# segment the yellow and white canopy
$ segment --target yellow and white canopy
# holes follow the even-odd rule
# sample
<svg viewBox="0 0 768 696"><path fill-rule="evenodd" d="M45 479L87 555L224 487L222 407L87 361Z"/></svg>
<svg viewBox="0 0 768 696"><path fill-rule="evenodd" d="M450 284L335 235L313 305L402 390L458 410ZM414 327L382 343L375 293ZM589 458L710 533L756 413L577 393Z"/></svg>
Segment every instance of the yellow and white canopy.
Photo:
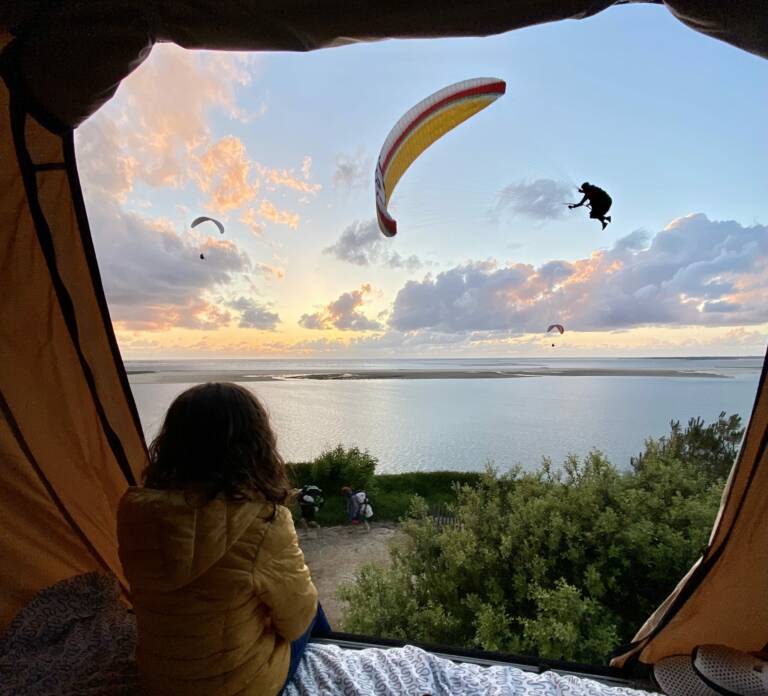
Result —
<svg viewBox="0 0 768 696"><path fill-rule="evenodd" d="M506 83L498 78L475 78L459 82L439 90L410 109L397 123L389 134L381 150L375 171L377 217L381 231L388 237L395 236L397 229L396 221L388 213L387 206L396 185L406 170L423 151L451 130L489 105L505 93Z"/></svg>

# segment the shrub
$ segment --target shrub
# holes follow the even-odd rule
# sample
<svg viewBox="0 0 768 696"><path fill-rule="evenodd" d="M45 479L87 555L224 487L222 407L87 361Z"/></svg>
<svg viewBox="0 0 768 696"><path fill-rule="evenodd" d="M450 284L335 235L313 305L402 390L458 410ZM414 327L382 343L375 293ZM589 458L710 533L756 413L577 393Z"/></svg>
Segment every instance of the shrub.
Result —
<svg viewBox="0 0 768 696"><path fill-rule="evenodd" d="M289 474L293 485L298 488L309 483L319 486L324 492L326 502L318 516L318 521L323 525L340 524L346 521L346 499L341 496L341 488L346 485L375 492L376 484L375 469L378 461L373 455L356 447L346 449L341 444L323 452L310 463L288 464ZM377 520L382 518L374 498L374 508ZM299 516L298 506L294 505L294 518Z"/></svg>
<svg viewBox="0 0 768 696"><path fill-rule="evenodd" d="M412 497L419 496L425 500L430 510L443 509L456 501L456 484L476 484L482 474L475 472L460 472L438 471L436 472L414 472L399 474L377 475L371 496L377 519L397 520L407 516Z"/></svg>
<svg viewBox="0 0 768 696"><path fill-rule="evenodd" d="M310 476L319 486L321 482L329 486L329 492L334 489L338 490L343 486L349 486L355 489L369 489L373 483L375 471L378 460L366 450L361 450L357 447L344 448L340 443L334 448L326 450L313 460L310 467Z"/></svg>
<svg viewBox="0 0 768 696"><path fill-rule="evenodd" d="M414 472L399 474L374 475L372 481L365 488L369 493L374 508L376 521L396 521L406 516L413 496L418 495L425 499L430 509L441 509L456 501L456 493L455 484L476 484L482 475L476 472L461 472L439 471L437 472ZM340 483L336 480L318 482L313 476L313 463L295 463L288 466L293 485L299 488L308 483L314 483L322 487L326 495L326 503L317 520L324 525L340 524L346 521L346 500L340 496ZM298 516L298 507L294 511Z"/></svg>
<svg viewBox="0 0 768 696"><path fill-rule="evenodd" d="M340 588L339 597L349 603L344 629L354 632L583 661L604 661L611 649L630 640L645 619L658 606L703 551L719 504L728 456L740 439L740 419L723 417L712 427L695 420L683 431L673 422L670 436L646 442L645 451L628 472L619 471L596 450L583 459L568 457L558 472L547 459L536 472L513 471L499 476L490 469L477 483L459 486L453 509L458 525L438 527L428 514L428 504L416 497L403 528L405 539L391 551L390 568L364 567L353 584Z"/></svg>
<svg viewBox="0 0 768 696"><path fill-rule="evenodd" d="M631 463L635 470L640 470L649 456L680 459L691 463L701 470L709 479L715 481L724 479L728 476L744 434L744 430L741 425L741 417L735 414L728 416L722 411L717 420L707 426L701 418L691 418L686 428L682 430L679 421L672 421L670 425L670 435L656 440L650 438L646 443L645 451L636 458L632 458Z"/></svg>

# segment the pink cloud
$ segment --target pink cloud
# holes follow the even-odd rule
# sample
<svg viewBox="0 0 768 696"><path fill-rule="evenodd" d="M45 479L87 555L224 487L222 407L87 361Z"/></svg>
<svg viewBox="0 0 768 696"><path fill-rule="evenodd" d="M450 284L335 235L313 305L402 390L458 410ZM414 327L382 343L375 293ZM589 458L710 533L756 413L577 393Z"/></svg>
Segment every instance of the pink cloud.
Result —
<svg viewBox="0 0 768 696"><path fill-rule="evenodd" d="M237 103L237 88L250 82L250 69L254 59L234 54L216 54L186 50L171 44L162 44L155 47L151 58L123 82L114 100L77 130L78 149L89 149L87 156L81 158L81 173L87 185L97 187L119 198L132 189L134 180L140 179L152 186L180 187L189 179L192 170L191 154L211 140L207 113L213 108L221 109L232 118L242 119L246 116ZM117 174L110 173L117 167Z"/></svg>
<svg viewBox="0 0 768 696"><path fill-rule="evenodd" d="M297 229L301 217L298 214L287 211L278 210L272 203L267 200L262 200L258 210L258 214L265 219L277 224L285 225L292 229Z"/></svg>
<svg viewBox="0 0 768 696"><path fill-rule="evenodd" d="M220 213L241 207L256 198L259 188L258 181L249 181L252 163L248 158L244 144L235 136L228 136L218 141L196 160L199 166L194 175L200 189L209 195L207 207Z"/></svg>
<svg viewBox="0 0 768 696"><path fill-rule="evenodd" d="M176 328L182 328L211 331L227 326L232 320L232 315L227 311L201 298L194 298L184 305L165 304L161 303L142 307L132 307L122 311L114 323L117 330L125 331L160 332Z"/></svg>
<svg viewBox="0 0 768 696"><path fill-rule="evenodd" d="M249 208L244 210L239 220L244 223L250 230L253 235L257 237L262 237L264 230L263 226L259 221L257 217L257 212L253 208Z"/></svg>
<svg viewBox="0 0 768 696"><path fill-rule="evenodd" d="M301 168L302 174L305 179L309 179L311 174L312 158L306 155L303 159Z"/></svg>
<svg viewBox="0 0 768 696"><path fill-rule="evenodd" d="M297 177L294 173L292 169L284 169L269 168L259 165L258 168L259 173L263 178L266 185L271 188L282 186L289 188L302 193L316 193L322 188L320 184L314 184L307 181L309 177L311 165L311 158L305 156L302 166L302 171L303 179Z"/></svg>
<svg viewBox="0 0 768 696"><path fill-rule="evenodd" d="M474 331L535 332L554 320L567 325L573 330L600 331L659 325L735 326L768 322L768 230L763 226L744 227L733 221L710 221L703 213L678 218L649 240L648 235L633 233L617 241L611 250L593 252L590 257L573 261L553 260L538 268L527 264L498 265L494 260L467 263L417 281L408 281L397 294L389 320L390 327L402 331L426 330L449 333L465 333Z"/></svg>

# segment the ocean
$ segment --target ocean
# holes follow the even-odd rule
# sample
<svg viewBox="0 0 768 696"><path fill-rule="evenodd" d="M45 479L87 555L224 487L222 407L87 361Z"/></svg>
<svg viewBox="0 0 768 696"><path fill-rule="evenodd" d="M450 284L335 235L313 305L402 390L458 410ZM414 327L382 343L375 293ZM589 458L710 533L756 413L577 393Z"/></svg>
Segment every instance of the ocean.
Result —
<svg viewBox="0 0 768 696"><path fill-rule="evenodd" d="M146 438L154 437L166 408L177 394L201 380L239 381L265 402L277 433L280 450L287 461L309 461L325 448L339 444L367 449L379 459L378 473L445 470L479 471L490 463L501 471L517 464L532 470L547 456L557 464L569 454L584 455L596 447L621 469L629 466L630 457L640 452L647 437L664 435L673 419L685 422L695 416L710 421L723 411L749 418L762 365L762 357L746 358L547 359L297 360L193 360L125 361Z"/></svg>

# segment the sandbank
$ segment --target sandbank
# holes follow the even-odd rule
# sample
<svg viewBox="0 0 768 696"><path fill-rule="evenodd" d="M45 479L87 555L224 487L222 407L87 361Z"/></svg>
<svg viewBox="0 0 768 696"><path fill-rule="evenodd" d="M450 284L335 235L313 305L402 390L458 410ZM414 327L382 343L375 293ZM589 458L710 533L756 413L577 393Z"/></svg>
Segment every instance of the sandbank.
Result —
<svg viewBox="0 0 768 696"><path fill-rule="evenodd" d="M727 375L711 372L691 370L628 368L535 368L529 368L494 370L490 369L462 370L451 369L439 370L364 370L350 372L258 370L242 371L138 371L127 370L131 383L187 383L194 384L214 381L251 382L308 380L327 381L388 380L472 379L507 379L531 377L628 377L729 379Z"/></svg>

